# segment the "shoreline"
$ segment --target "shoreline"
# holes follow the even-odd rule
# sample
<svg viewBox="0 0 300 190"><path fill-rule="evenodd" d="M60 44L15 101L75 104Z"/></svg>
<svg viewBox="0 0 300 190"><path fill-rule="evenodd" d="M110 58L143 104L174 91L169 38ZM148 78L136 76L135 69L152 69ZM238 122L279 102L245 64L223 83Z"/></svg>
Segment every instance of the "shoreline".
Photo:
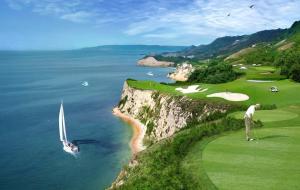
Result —
<svg viewBox="0 0 300 190"><path fill-rule="evenodd" d="M144 134L145 136L146 129L145 125L140 122L140 121L129 116L123 113L118 109L120 108L115 107L112 111L114 115L120 118L125 122L131 126L133 130L133 135L130 141L130 147L133 155L135 155L146 148L143 144Z"/></svg>

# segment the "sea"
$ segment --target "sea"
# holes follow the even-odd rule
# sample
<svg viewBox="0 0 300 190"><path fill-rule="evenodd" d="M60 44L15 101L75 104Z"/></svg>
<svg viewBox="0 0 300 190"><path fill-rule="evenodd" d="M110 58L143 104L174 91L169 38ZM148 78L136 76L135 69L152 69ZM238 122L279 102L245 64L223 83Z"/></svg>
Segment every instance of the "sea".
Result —
<svg viewBox="0 0 300 190"><path fill-rule="evenodd" d="M107 188L115 179L123 166L127 164L131 156L129 142L133 132L131 128L112 114L112 108L119 102L124 82L127 78L146 80L153 80L161 82L171 82L165 77L171 68L154 68L137 66L137 60L148 54L180 50L184 47L156 46L101 46L101 47L62 51L0 51L0 190L98 190ZM58 122L58 115L61 102L63 102L66 122L67 136L70 141L74 141L80 146L80 152L76 157L63 151L62 144L59 139ZM88 82L88 86L81 85L84 81ZM153 76L146 75L152 71Z"/></svg>

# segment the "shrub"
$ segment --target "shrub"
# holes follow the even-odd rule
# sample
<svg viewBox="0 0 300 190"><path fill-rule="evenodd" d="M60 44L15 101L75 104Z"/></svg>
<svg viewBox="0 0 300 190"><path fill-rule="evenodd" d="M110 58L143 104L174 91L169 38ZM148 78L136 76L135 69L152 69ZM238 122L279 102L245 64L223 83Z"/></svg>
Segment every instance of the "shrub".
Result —
<svg viewBox="0 0 300 190"><path fill-rule="evenodd" d="M291 79L297 82L300 82L300 64L297 64L293 65L290 71L290 75Z"/></svg>
<svg viewBox="0 0 300 190"><path fill-rule="evenodd" d="M215 84L219 83L223 83L235 80L240 74L234 71L232 65L227 64L223 62L216 61L212 61L206 68L199 68L194 71L190 76L188 80L188 82L193 82L208 83Z"/></svg>
<svg viewBox="0 0 300 190"><path fill-rule="evenodd" d="M259 109L262 110L272 110L277 109L277 108L276 104L262 104Z"/></svg>
<svg viewBox="0 0 300 190"><path fill-rule="evenodd" d="M281 75L284 75L293 80L297 82L300 82L300 50L296 49L292 49L283 52L279 55L275 61L276 66L282 67L281 68Z"/></svg>
<svg viewBox="0 0 300 190"><path fill-rule="evenodd" d="M149 136L153 130L155 126L155 125L153 121L149 121L147 124L146 134Z"/></svg>
<svg viewBox="0 0 300 190"><path fill-rule="evenodd" d="M128 78L127 81L138 81L136 79Z"/></svg>
<svg viewBox="0 0 300 190"><path fill-rule="evenodd" d="M118 106L121 110L122 109L127 101L128 97L127 95L119 101Z"/></svg>

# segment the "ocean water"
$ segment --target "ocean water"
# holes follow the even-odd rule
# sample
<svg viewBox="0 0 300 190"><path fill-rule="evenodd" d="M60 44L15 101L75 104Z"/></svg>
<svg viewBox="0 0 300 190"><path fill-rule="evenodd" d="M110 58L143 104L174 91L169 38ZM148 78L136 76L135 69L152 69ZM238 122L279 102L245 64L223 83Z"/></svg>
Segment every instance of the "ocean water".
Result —
<svg viewBox="0 0 300 190"><path fill-rule="evenodd" d="M123 165L127 163L131 155L130 149L128 144L132 134L131 128L112 115L111 110L119 101L124 80L127 78L146 79L161 81L170 81L165 77L170 69L166 68L156 68L138 67L135 62L145 54L151 53L177 50L181 47L137 46L107 46L99 48L68 51L0 51L0 58L0 190L42 190L52 189L75 190L99 190L109 186L116 177ZM58 132L58 113L61 100L63 99L68 138L78 142L80 147L80 153L76 158L63 151ZM88 81L90 86L86 87L81 85L81 81ZM154 73L153 77L146 75L150 70Z"/></svg>

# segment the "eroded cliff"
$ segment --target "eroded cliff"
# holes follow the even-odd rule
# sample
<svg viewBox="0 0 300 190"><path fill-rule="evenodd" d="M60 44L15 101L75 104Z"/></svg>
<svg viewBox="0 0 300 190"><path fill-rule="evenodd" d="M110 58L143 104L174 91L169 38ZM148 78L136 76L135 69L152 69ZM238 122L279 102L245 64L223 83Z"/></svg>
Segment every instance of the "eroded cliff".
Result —
<svg viewBox="0 0 300 190"><path fill-rule="evenodd" d="M219 115L224 114L234 107L229 104L212 102L204 100L193 100L184 96L176 96L165 94L151 90L143 90L132 88L125 81L123 88L121 99L118 106L120 111L140 121L145 124L146 128L145 142L155 142L171 136L176 132L185 127L190 123L195 122L199 123L213 119L214 119Z"/></svg>

